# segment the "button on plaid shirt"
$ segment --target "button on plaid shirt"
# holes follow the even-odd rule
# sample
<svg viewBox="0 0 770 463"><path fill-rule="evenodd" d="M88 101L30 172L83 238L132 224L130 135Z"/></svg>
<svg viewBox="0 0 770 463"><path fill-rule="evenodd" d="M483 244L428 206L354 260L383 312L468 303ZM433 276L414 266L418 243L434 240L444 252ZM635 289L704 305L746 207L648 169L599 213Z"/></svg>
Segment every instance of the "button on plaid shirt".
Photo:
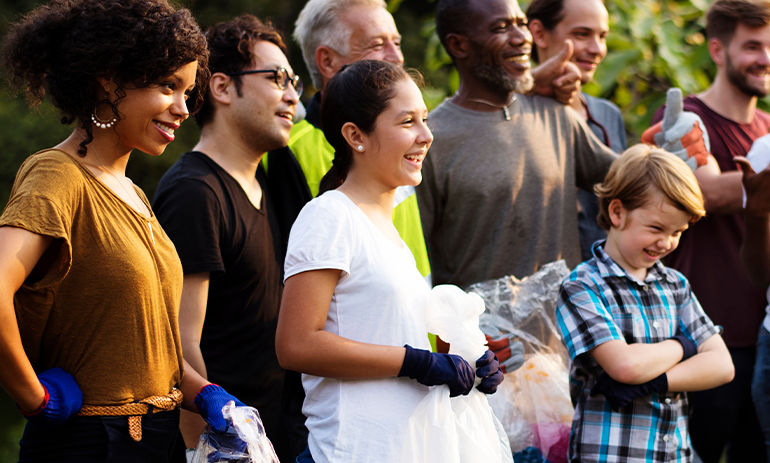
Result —
<svg viewBox="0 0 770 463"><path fill-rule="evenodd" d="M557 309L557 321L572 361L570 372L570 392L575 411L570 440L569 461L641 463L654 462L692 462L692 453L688 430L688 405L686 394L673 392L659 393L637 399L617 412L613 411L603 395L590 397L590 391L603 369L588 352L603 343L613 340L624 340L628 343L656 343L669 339L679 331L699 345L719 331L703 311L684 276L675 270L667 268L658 262L650 269L644 281L640 282L626 272L605 253L603 241L593 245L594 258L581 264L562 282Z"/></svg>

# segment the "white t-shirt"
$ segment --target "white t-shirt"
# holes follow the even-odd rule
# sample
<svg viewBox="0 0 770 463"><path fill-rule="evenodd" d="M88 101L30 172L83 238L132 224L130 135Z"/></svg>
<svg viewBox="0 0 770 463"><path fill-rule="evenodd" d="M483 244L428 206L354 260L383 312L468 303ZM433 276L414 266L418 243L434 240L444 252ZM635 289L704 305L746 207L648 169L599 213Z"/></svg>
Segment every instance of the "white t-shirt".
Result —
<svg viewBox="0 0 770 463"><path fill-rule="evenodd" d="M285 266L285 278L307 271L323 269L338 269L342 271L330 304L325 330L351 340L379 345L400 346L408 344L415 348L430 349L425 322L425 311L430 289L416 267L414 258L403 240L400 247L388 239L345 194L332 190L314 199L303 208L291 230ZM408 378L392 378L357 380L343 380L302 374L306 397L303 408L309 433L309 448L316 463L339 462L399 462L409 417L430 389Z"/></svg>

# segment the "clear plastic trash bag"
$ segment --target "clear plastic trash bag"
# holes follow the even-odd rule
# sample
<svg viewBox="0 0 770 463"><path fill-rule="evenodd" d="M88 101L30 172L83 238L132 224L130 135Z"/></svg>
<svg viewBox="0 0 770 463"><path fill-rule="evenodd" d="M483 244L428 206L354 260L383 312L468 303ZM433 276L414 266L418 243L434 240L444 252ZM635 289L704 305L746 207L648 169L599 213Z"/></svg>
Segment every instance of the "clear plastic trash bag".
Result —
<svg viewBox="0 0 770 463"><path fill-rule="evenodd" d="M513 463L510 446L504 429L492 412L486 395L474 388L468 395L450 398L448 385L435 386L416 408L409 420L409 427L401 461L405 463ZM432 290L426 310L426 321L429 332L439 335L443 340L450 343L450 353L460 355L474 367L476 362L486 351L486 340L479 327L479 316L484 310L483 300L475 294L467 294L456 286L440 285Z"/></svg>
<svg viewBox="0 0 770 463"><path fill-rule="evenodd" d="M267 437L258 412L254 407L236 406L231 400L223 407L222 412L229 425L225 433L215 433L207 426L199 441L192 459L192 463L216 463L221 462L244 463L280 463L271 443Z"/></svg>
<svg viewBox="0 0 770 463"><path fill-rule="evenodd" d="M468 290L481 296L487 309L480 317L480 325L484 333L494 337L512 333L525 345L525 363L521 368L505 375L505 380L498 388L497 393L489 397L489 404L502 424L508 437L515 458L518 454L534 454L536 448L549 463L566 463L570 430L574 412L569 393L568 379L569 357L556 323L555 309L561 281L570 273L564 261L557 261L544 266L536 273L522 280L510 276L473 285Z"/></svg>

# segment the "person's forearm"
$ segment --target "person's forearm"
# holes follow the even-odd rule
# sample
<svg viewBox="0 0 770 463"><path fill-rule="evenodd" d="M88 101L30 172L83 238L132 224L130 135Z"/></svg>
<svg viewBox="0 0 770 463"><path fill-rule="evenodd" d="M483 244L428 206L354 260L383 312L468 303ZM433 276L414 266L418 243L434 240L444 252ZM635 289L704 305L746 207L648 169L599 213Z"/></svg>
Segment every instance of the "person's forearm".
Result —
<svg viewBox="0 0 770 463"><path fill-rule="evenodd" d="M657 343L649 344L638 343L629 345L622 341L617 340L603 344L591 351L593 356L611 378L619 382L632 385L641 384L649 381L668 371L682 359L683 351L682 345L678 341L668 340Z"/></svg>
<svg viewBox="0 0 770 463"><path fill-rule="evenodd" d="M689 359L676 365L667 372L669 391L676 392L701 391L714 388L732 381L734 374L733 365L728 353L726 358L721 354L713 352L705 352L696 355Z"/></svg>
<svg viewBox="0 0 770 463"><path fill-rule="evenodd" d="M676 365L667 372L669 391L679 392L694 391L699 391L713 388L729 382L734 378L734 368L730 354L720 335L715 334L701 344L696 355L687 360Z"/></svg>
<svg viewBox="0 0 770 463"><path fill-rule="evenodd" d="M728 172L709 176L699 175L696 170L696 175L698 179L704 199L704 203L707 213L714 214L726 214L740 212L743 208L741 181L742 175L740 172Z"/></svg>
<svg viewBox="0 0 770 463"><path fill-rule="evenodd" d="M207 369L198 343L183 343L182 346L184 359L199 375L205 379L207 378Z"/></svg>
<svg viewBox="0 0 770 463"><path fill-rule="evenodd" d="M744 217L744 236L740 251L741 260L749 275L753 283L762 288L766 288L770 283L770 216L755 216L747 212Z"/></svg>
<svg viewBox="0 0 770 463"><path fill-rule="evenodd" d="M210 383L210 382L203 377L184 359L184 375L179 387L183 394L183 408L192 412L199 413L198 409L194 403L195 398L203 387Z"/></svg>
<svg viewBox="0 0 770 463"><path fill-rule="evenodd" d="M318 330L300 339L296 339L289 343L282 343L283 348L278 348L278 356L281 366L286 369L317 376L345 379L380 378L397 376L401 369L406 351L403 347L387 346L362 343L347 339L323 330Z"/></svg>
<svg viewBox="0 0 770 463"><path fill-rule="evenodd" d="M11 298L6 296L0 306L0 366L0 384L8 394L24 411L33 412L41 406L45 397L45 391L24 351Z"/></svg>

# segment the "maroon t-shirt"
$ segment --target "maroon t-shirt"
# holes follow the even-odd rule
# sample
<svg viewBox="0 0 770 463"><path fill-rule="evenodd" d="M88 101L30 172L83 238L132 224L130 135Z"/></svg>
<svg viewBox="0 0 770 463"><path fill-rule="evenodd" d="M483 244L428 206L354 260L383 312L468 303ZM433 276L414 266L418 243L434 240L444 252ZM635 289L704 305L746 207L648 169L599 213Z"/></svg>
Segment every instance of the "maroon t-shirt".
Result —
<svg viewBox="0 0 770 463"><path fill-rule="evenodd" d="M742 213L730 214L710 214L691 226L682 236L678 248L666 258L666 264L682 272L689 280L693 290L706 312L715 323L724 327L722 335L729 348L755 346L759 329L763 320L767 303L764 289L760 289L753 285L740 261L739 254L744 228ZM716 159L722 172L738 170L733 156L746 156L754 140L770 132L770 114L757 110L752 124L739 124L716 113L694 95L684 99L684 110L694 112L701 117L709 134L712 154ZM662 107L654 116L654 123L662 119L663 113Z"/></svg>

